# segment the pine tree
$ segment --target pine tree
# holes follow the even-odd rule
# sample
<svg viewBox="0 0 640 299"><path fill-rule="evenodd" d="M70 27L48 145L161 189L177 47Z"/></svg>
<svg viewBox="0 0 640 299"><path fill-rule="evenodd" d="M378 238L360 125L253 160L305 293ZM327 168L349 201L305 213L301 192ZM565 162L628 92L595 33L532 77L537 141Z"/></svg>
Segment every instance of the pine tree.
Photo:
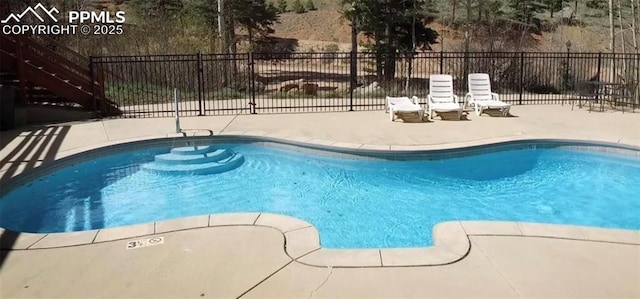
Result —
<svg viewBox="0 0 640 299"><path fill-rule="evenodd" d="M606 9L608 4L606 0L587 0L586 2L586 6L589 8L593 9L602 10Z"/></svg>
<svg viewBox="0 0 640 299"><path fill-rule="evenodd" d="M252 45L254 38L254 34L265 35L270 34L274 32L272 25L278 21L277 11L271 8L266 2L266 0L235 0L228 2L232 13L228 15L232 15L234 19L234 24L245 28L249 35L249 41Z"/></svg>
<svg viewBox="0 0 640 299"><path fill-rule="evenodd" d="M175 16L184 6L182 0L158 0L160 1L152 0L130 0L130 5L138 15L148 17L170 18Z"/></svg>
<svg viewBox="0 0 640 299"><path fill-rule="evenodd" d="M417 48L430 48L430 44L434 44L438 36L437 32L425 26L425 0L396 0L392 1L370 0L342 0L343 8L342 15L353 24L357 25L358 30L374 40L374 45L370 48L376 57L376 70L379 80L385 81L392 80L395 76L397 60L396 56L398 52L413 51L413 33L415 33L415 40Z"/></svg>
<svg viewBox="0 0 640 299"><path fill-rule="evenodd" d="M553 18L554 16L554 12L562 10L562 8L563 0L543 0L543 3L546 7L550 14L550 17Z"/></svg>
<svg viewBox="0 0 640 299"><path fill-rule="evenodd" d="M535 14L538 13L543 12L545 8L545 5L535 0L509 0L508 5L511 9L511 18L516 21L520 22L524 24L529 25L533 22Z"/></svg>
<svg viewBox="0 0 640 299"><path fill-rule="evenodd" d="M437 4L438 1L434 0L424 0L424 15L426 19L430 22L436 19L438 16L440 12L438 9Z"/></svg>
<svg viewBox="0 0 640 299"><path fill-rule="evenodd" d="M231 44L234 45L236 41L235 32L234 28L242 27L250 34L250 44L254 41L256 35L263 36L273 33L272 25L278 21L278 9L271 3L269 3L265 0L225 0L225 11L224 16L226 33ZM210 21L211 26L216 26L218 13L217 10L217 0L198 0L196 7L203 16Z"/></svg>

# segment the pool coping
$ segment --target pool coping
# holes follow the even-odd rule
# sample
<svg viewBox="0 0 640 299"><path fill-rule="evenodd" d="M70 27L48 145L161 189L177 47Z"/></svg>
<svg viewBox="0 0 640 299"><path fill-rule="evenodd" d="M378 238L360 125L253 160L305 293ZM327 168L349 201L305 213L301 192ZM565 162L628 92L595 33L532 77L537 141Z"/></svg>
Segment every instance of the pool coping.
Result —
<svg viewBox="0 0 640 299"><path fill-rule="evenodd" d="M284 251L293 261L310 266L349 268L431 266L451 264L464 259L471 249L470 236L501 236L536 237L640 245L640 231L578 226L520 222L488 221L449 221L440 223L433 227L433 247L365 249L333 249L321 247L318 230L306 221L285 215L266 213L231 213L195 216L105 229L74 232L42 234L34 233L16 233L14 242L7 248L1 243L1 249L16 250L35 250L87 245L150 236L158 236L165 233L213 227L238 226L268 227L280 231L285 238ZM180 146L188 142L199 144L236 141L271 145L276 147L297 148L305 152L330 152L332 156L349 157L364 153L360 158L379 159L392 159L402 155L412 154L414 159L442 159L466 156L488 152L498 147L507 149L511 145L521 149L528 142L532 144L558 143L579 150L592 150L640 157L640 146L591 140L583 140L504 137L500 138L447 144L404 146L359 144L307 138L262 134L251 132L226 132L216 135L210 132L204 136L177 134L122 140L64 151L54 161L13 177L3 182L2 196L16 187L52 171L104 155L128 150L145 149L164 146ZM0 232L4 233L8 230L0 228Z"/></svg>
<svg viewBox="0 0 640 299"><path fill-rule="evenodd" d="M11 247L1 246L2 250L39 250L88 245L121 241L124 250L131 239L162 237L164 234L188 230L235 226L264 227L275 229L284 236L284 252L293 260L301 264L316 267L351 268L417 267L445 265L455 263L465 258L471 250L470 236L498 236L547 238L623 244L640 246L640 231L579 226L520 222L494 221L448 221L437 224L433 229L433 246L409 248L349 249L322 248L318 231L312 224L297 218L274 213L225 213L187 217L126 226L86 231L44 234L32 233L17 233ZM3 234L8 231L0 228Z"/></svg>

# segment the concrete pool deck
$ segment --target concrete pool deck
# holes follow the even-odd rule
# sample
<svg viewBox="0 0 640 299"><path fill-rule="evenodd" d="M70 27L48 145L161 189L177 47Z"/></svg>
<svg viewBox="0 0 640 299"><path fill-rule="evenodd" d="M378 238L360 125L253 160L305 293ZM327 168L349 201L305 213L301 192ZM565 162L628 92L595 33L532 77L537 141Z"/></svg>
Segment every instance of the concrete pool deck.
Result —
<svg viewBox="0 0 640 299"><path fill-rule="evenodd" d="M122 297L306 298L311 297L337 298L456 297L640 297L640 232L529 224L502 223L497 230L494 223L461 223L467 245L455 259L441 265L410 267L383 267L384 263L402 265L403 256L379 250L343 258L343 266L359 262L379 261L380 267L328 267L326 263L305 263L301 254L322 252L316 248L304 248L292 255L288 232L304 231L305 227L279 227L275 224L256 225L259 219L217 221L195 217L167 224L141 225L132 229L113 229L110 233L84 232L59 238L2 232L2 247L17 250L3 250L0 272L0 297L55 297L59 298ZM391 123L383 111L358 112L222 116L182 118L182 126L188 135L227 134L262 136L333 146L401 150L450 148L512 140L550 138L602 141L640 146L640 113L572 111L570 106L514 106L511 111L516 117L502 118L470 115L468 121L443 121L439 119L426 123ZM39 126L1 133L0 182L39 165L96 147L136 140L175 136L173 119L122 119ZM127 249L132 240L147 240L162 236L162 242L155 246ZM319 259L332 255L330 250Z"/></svg>

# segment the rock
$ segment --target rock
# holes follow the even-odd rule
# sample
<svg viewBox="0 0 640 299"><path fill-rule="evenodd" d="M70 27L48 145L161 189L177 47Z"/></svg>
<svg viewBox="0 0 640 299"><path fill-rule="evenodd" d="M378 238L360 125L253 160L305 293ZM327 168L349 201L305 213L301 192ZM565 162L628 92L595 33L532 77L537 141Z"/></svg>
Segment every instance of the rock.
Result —
<svg viewBox="0 0 640 299"><path fill-rule="evenodd" d="M301 89L305 95L317 95L319 87L318 84L308 83L303 83Z"/></svg>
<svg viewBox="0 0 640 299"><path fill-rule="evenodd" d="M378 82L374 82L370 84L371 85L361 87L354 89L354 93L363 94L370 94L374 93L379 90L380 90L380 86L379 86Z"/></svg>
<svg viewBox="0 0 640 299"><path fill-rule="evenodd" d="M574 19L574 9L568 6L566 7L564 7L561 12L562 14L562 18L566 20L570 20Z"/></svg>
<svg viewBox="0 0 640 299"><path fill-rule="evenodd" d="M295 89L300 90L305 81L304 79L298 79L300 80L295 80L285 81L280 84L280 86L279 90L282 92L288 92L293 89Z"/></svg>

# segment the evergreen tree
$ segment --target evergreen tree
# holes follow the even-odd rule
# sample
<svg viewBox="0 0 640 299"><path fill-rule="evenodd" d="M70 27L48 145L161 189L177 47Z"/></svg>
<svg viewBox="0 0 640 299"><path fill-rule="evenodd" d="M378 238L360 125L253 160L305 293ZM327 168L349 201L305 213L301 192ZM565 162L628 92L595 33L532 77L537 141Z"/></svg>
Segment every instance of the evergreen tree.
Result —
<svg viewBox="0 0 640 299"><path fill-rule="evenodd" d="M267 4L265 0L236 0L232 1L229 1L232 14L236 24L243 27L252 35L254 32L263 35L271 34L275 31L272 28L273 24L278 20L277 10Z"/></svg>
<svg viewBox="0 0 640 299"><path fill-rule="evenodd" d="M156 17L161 18L172 18L176 16L181 11L184 6L183 2L180 0L131 0L129 3L138 16L147 18L151 17L152 18Z"/></svg>
<svg viewBox="0 0 640 299"><path fill-rule="evenodd" d="M563 0L544 0L543 2L546 6L546 8L549 12L550 13L550 17L553 18L554 16L554 12L562 10L562 8Z"/></svg>
<svg viewBox="0 0 640 299"><path fill-rule="evenodd" d="M510 17L515 21L528 25L532 24L534 20L535 14L545 11L545 5L542 3L535 0L508 0L508 5L511 9L511 13Z"/></svg>
<svg viewBox="0 0 640 299"><path fill-rule="evenodd" d="M260 36L265 36L274 32L272 25L278 21L278 11L274 5L263 0L225 0L225 22L227 30L226 34L229 36L229 41L233 46L236 42L235 31L231 28L242 27L248 32L250 44L255 40L256 34ZM216 27L218 14L217 11L217 0L200 0L197 6L205 19L209 20L210 25Z"/></svg>
<svg viewBox="0 0 640 299"><path fill-rule="evenodd" d="M438 9L437 4L438 1L434 0L424 0L424 16L426 20L426 21L430 22L436 19L438 16L440 12Z"/></svg>
<svg viewBox="0 0 640 299"><path fill-rule="evenodd" d="M608 4L606 0L587 0L586 3L587 8L602 10L606 9L608 6Z"/></svg>
<svg viewBox="0 0 640 299"><path fill-rule="evenodd" d="M425 14L425 0L342 0L343 8L342 13L344 17L357 27L359 31L372 38L375 43L370 49L376 54L376 69L379 80L389 81L395 77L396 65L396 52L413 51L413 33L415 33L416 46L420 48L429 48L430 44L435 43L438 36L436 32L425 26L423 21L427 18Z"/></svg>

